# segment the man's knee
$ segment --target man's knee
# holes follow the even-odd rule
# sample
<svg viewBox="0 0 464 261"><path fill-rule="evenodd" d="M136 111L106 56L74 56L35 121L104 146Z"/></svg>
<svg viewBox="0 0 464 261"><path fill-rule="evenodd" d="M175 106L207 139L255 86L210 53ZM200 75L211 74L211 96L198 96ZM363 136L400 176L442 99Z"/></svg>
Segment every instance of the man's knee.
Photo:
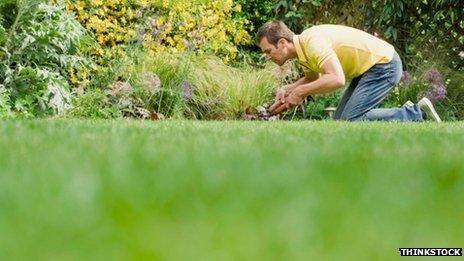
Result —
<svg viewBox="0 0 464 261"><path fill-rule="evenodd" d="M360 121L364 119L364 115L366 114L358 114L348 113L344 113L340 116L339 120L350 121Z"/></svg>

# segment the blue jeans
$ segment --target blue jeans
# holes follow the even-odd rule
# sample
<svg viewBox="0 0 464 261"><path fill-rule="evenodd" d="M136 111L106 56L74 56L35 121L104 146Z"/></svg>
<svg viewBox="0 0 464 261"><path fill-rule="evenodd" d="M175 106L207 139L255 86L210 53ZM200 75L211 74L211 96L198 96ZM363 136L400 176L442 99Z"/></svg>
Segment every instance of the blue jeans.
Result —
<svg viewBox="0 0 464 261"><path fill-rule="evenodd" d="M413 107L404 105L398 108L376 108L400 80L402 75L402 64L399 56L396 51L391 62L383 64L376 64L363 74L353 79L351 83L344 93L334 114L334 119L341 120L355 121L360 120L386 120L409 121L423 121L422 112L416 103Z"/></svg>

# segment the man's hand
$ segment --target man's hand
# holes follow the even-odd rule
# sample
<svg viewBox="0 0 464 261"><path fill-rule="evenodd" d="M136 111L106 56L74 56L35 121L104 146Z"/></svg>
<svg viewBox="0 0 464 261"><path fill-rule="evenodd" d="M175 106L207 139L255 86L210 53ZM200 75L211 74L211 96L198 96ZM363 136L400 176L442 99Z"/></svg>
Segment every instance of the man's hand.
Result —
<svg viewBox="0 0 464 261"><path fill-rule="evenodd" d="M269 109L270 112L274 114L277 114L290 108L298 105L302 103L303 102L303 98L294 91L293 91L285 98L285 102L284 103L280 103L280 101L277 102L272 105Z"/></svg>
<svg viewBox="0 0 464 261"><path fill-rule="evenodd" d="M285 102L286 94L287 94L285 90L281 89L276 92L276 95L274 103L270 106L268 110L272 113L278 107L284 104Z"/></svg>
<svg viewBox="0 0 464 261"><path fill-rule="evenodd" d="M277 90L275 98L275 103L279 103L281 104L285 103L285 97L286 97L288 93L287 92L284 88L280 88L282 89Z"/></svg>
<svg viewBox="0 0 464 261"><path fill-rule="evenodd" d="M281 105L285 103L285 99L294 88L294 85L290 84L291 85L286 85L277 90L274 102L270 107L269 110L275 109L276 108Z"/></svg>

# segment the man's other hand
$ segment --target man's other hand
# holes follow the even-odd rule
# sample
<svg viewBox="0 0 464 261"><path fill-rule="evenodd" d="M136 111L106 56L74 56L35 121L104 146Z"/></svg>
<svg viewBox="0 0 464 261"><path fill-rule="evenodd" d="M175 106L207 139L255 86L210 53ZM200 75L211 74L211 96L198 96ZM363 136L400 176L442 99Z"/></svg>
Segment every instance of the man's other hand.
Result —
<svg viewBox="0 0 464 261"><path fill-rule="evenodd" d="M276 101L269 109L270 112L274 114L277 114L286 110L290 108L298 105L302 103L303 102L303 98L295 93L293 90L285 99L285 102L283 103L279 102L281 101Z"/></svg>
<svg viewBox="0 0 464 261"><path fill-rule="evenodd" d="M280 88L282 89L277 90L275 98L275 103L280 102L281 104L285 103L285 97L287 96L287 92L284 88Z"/></svg>

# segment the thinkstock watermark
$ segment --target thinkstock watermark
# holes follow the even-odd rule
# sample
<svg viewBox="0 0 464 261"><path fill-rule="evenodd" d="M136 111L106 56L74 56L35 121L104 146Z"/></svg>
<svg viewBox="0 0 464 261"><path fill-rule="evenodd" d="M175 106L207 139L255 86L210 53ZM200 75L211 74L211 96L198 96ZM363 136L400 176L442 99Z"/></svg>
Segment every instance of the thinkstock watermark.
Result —
<svg viewBox="0 0 464 261"><path fill-rule="evenodd" d="M401 256L462 256L462 248L399 248L399 253L400 251Z"/></svg>

